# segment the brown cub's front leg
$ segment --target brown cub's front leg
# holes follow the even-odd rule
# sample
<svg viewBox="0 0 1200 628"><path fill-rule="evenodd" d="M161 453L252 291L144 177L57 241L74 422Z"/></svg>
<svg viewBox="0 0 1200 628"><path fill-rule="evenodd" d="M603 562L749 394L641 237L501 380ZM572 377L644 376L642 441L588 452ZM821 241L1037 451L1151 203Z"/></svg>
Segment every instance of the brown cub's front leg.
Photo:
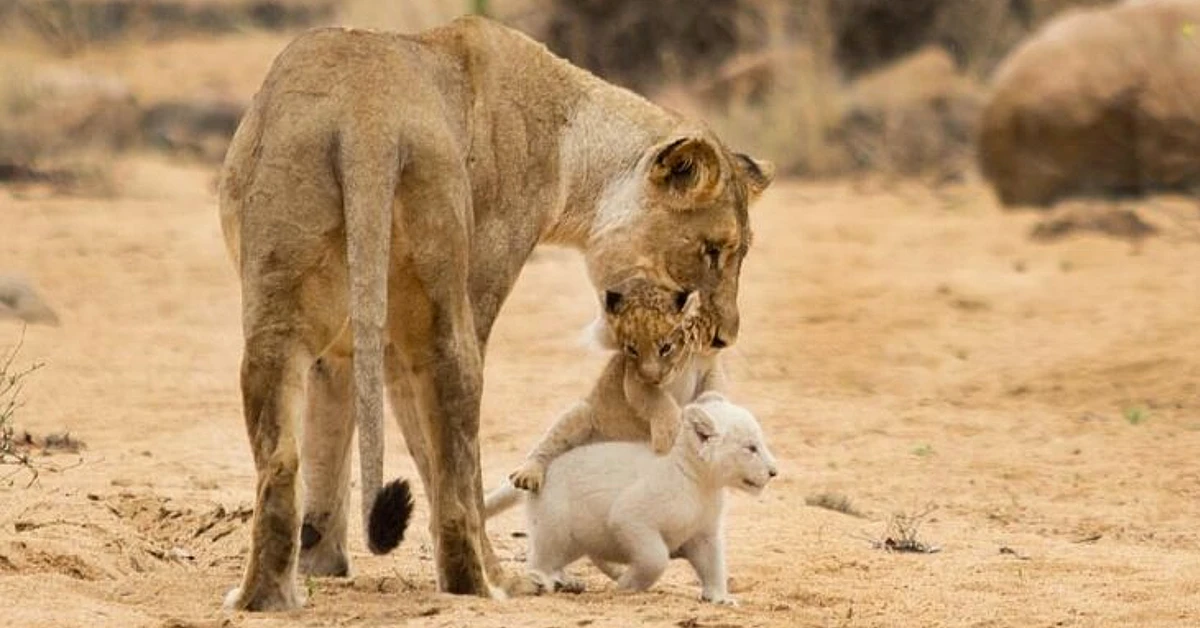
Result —
<svg viewBox="0 0 1200 628"><path fill-rule="evenodd" d="M590 441L594 433L594 409L588 401L580 401L563 413L546 432L535 447L527 456L526 461L508 476L514 487L534 492L540 490L544 477L546 467L550 461L567 451Z"/></svg>
<svg viewBox="0 0 1200 628"><path fill-rule="evenodd" d="M636 413L648 423L650 429L651 445L656 454L664 454L672 448L681 423L681 410L671 395L662 388L648 384L637 377L631 369L625 373L624 384L624 391L627 400Z"/></svg>

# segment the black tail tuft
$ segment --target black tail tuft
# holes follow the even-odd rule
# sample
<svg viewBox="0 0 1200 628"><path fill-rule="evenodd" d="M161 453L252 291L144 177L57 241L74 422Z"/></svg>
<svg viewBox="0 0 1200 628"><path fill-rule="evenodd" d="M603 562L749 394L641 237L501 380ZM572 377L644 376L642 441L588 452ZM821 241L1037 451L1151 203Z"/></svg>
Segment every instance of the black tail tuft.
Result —
<svg viewBox="0 0 1200 628"><path fill-rule="evenodd" d="M400 479L387 484L378 493L371 508L368 529L368 546L371 552L378 555L386 554L397 547L402 540L414 509L414 501L407 480Z"/></svg>

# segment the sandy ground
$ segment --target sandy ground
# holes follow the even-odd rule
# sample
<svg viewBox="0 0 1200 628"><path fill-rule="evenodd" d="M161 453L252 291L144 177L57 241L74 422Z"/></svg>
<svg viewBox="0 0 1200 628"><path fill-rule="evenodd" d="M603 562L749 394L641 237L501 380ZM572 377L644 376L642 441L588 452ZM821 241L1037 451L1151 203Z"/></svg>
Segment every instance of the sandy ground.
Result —
<svg viewBox="0 0 1200 628"><path fill-rule="evenodd" d="M1029 239L1039 215L1002 213L985 188L971 183L935 192L912 184L779 183L753 212L756 241L742 277L743 337L727 354L736 400L758 413L783 473L761 497L734 496L728 516L729 564L740 609L701 605L687 564L677 561L651 593L621 596L590 566L575 569L591 586L587 593L496 602L436 594L423 493L410 537L392 557L369 556L352 514L353 578L309 581L310 603L302 612L279 615L225 614L218 610L222 593L238 581L247 548L253 477L237 387L240 341L238 290L221 244L210 171L135 157L116 164L124 192L118 200L67 199L0 191L0 271L29 275L62 318L61 327L29 326L17 364L46 363L28 381L16 426L39 435L66 430L88 444L82 454L39 457L44 471L32 487L19 473L0 489L0 624L26 627L375 626L1184 626L1200 614L1200 329L1200 214L1185 198L1135 204L1163 233L1140 244L1085 234L1046 244ZM499 321L488 359L483 424L485 482L492 484L514 465L556 413L587 391L605 358L578 340L595 309L577 254L549 248L533 258ZM143 99L166 98L153 74L172 75L197 57L212 60L204 70L180 79L198 89L250 91L281 41L260 40L250 48L169 43L137 60L118 52L85 55L82 65L124 73ZM942 550L931 554L888 553L876 547L896 513L923 514L917 538ZM519 511L495 519L489 530L508 569L519 569L524 549ZM389 424L388 473L416 477L395 425ZM822 492L846 496L861 517L805 505ZM20 325L0 320L0 349L17 342ZM245 61L235 73L221 70L234 59Z"/></svg>
<svg viewBox="0 0 1200 628"><path fill-rule="evenodd" d="M744 271L744 336L726 358L735 380L734 397L759 415L784 472L760 498L734 497L728 517L731 574L742 608L716 609L699 603L687 564L676 562L652 593L621 597L590 566L577 567L593 588L587 594L494 602L436 594L423 502L409 539L393 557L371 557L353 530L354 578L312 581L309 608L291 615L224 615L217 610L222 592L237 581L246 549L253 476L236 387L240 348L237 287L222 248L207 172L139 161L126 174L171 189L170 197L110 201L3 198L4 265L30 274L63 318L62 327L29 326L18 364L45 363L29 380L17 425L38 434L66 430L88 444L79 465L0 489L0 594L11 626L374 625L479 625L882 626L1185 625L1199 607L1200 423L1199 240L1176 222L1164 221L1165 234L1138 245L1087 235L1041 245L1026 236L1038 216L1001 213L983 188L968 185L938 194L912 185L860 190L849 184L779 184L754 211L755 244ZM552 416L586 391L605 357L579 344L579 332L595 311L577 254L548 248L530 263L499 322L488 364L483 429L486 479L492 483L517 462ZM930 507L918 537L942 550L925 556L874 549L895 513L917 514ZM523 551L520 513L514 510L489 527L509 568L518 569ZM414 476L395 425L389 425L388 473ZM845 495L863 518L806 505L804 498L825 492ZM1196 209L1180 200L1147 204L1147 215L1165 217ZM0 324L0 345L12 345L21 328L9 320ZM49 466L72 467L78 458L62 453L40 459Z"/></svg>

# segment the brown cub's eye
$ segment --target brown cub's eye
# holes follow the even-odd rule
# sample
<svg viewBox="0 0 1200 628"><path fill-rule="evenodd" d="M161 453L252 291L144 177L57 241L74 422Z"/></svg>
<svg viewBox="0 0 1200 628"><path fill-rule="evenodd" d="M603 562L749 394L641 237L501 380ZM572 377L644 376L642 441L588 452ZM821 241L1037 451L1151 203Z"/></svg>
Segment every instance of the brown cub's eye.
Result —
<svg viewBox="0 0 1200 628"><path fill-rule="evenodd" d="M638 357L638 353L636 349L633 344L627 344L624 348L625 353L630 357L634 358Z"/></svg>
<svg viewBox="0 0 1200 628"><path fill-rule="evenodd" d="M664 344L660 347L659 352L660 356L666 357L673 353L675 349L674 343L669 342Z"/></svg>

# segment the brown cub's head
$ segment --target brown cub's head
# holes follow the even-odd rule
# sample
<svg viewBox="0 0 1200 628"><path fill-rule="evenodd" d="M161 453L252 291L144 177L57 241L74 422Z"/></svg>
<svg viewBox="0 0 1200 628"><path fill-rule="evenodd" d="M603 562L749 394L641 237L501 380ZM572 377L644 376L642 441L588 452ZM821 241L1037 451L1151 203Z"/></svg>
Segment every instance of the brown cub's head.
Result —
<svg viewBox="0 0 1200 628"><path fill-rule="evenodd" d="M739 329L738 286L741 265L752 241L747 208L772 183L774 166L728 150L710 133L703 130L671 136L646 150L628 175L609 186L600 203L586 258L593 283L604 292L633 276L643 276L678 292L699 291L702 310L717 323L711 346L719 349L735 343Z"/></svg>
<svg viewBox="0 0 1200 628"><path fill-rule="evenodd" d="M689 357L705 346L695 347L696 342L709 343L711 338L698 339L693 332L700 309L700 295L697 291L683 292L668 290L641 278L628 280L605 292L605 323L617 348L622 351L635 369L638 377L649 384L657 386L666 384L673 380Z"/></svg>

